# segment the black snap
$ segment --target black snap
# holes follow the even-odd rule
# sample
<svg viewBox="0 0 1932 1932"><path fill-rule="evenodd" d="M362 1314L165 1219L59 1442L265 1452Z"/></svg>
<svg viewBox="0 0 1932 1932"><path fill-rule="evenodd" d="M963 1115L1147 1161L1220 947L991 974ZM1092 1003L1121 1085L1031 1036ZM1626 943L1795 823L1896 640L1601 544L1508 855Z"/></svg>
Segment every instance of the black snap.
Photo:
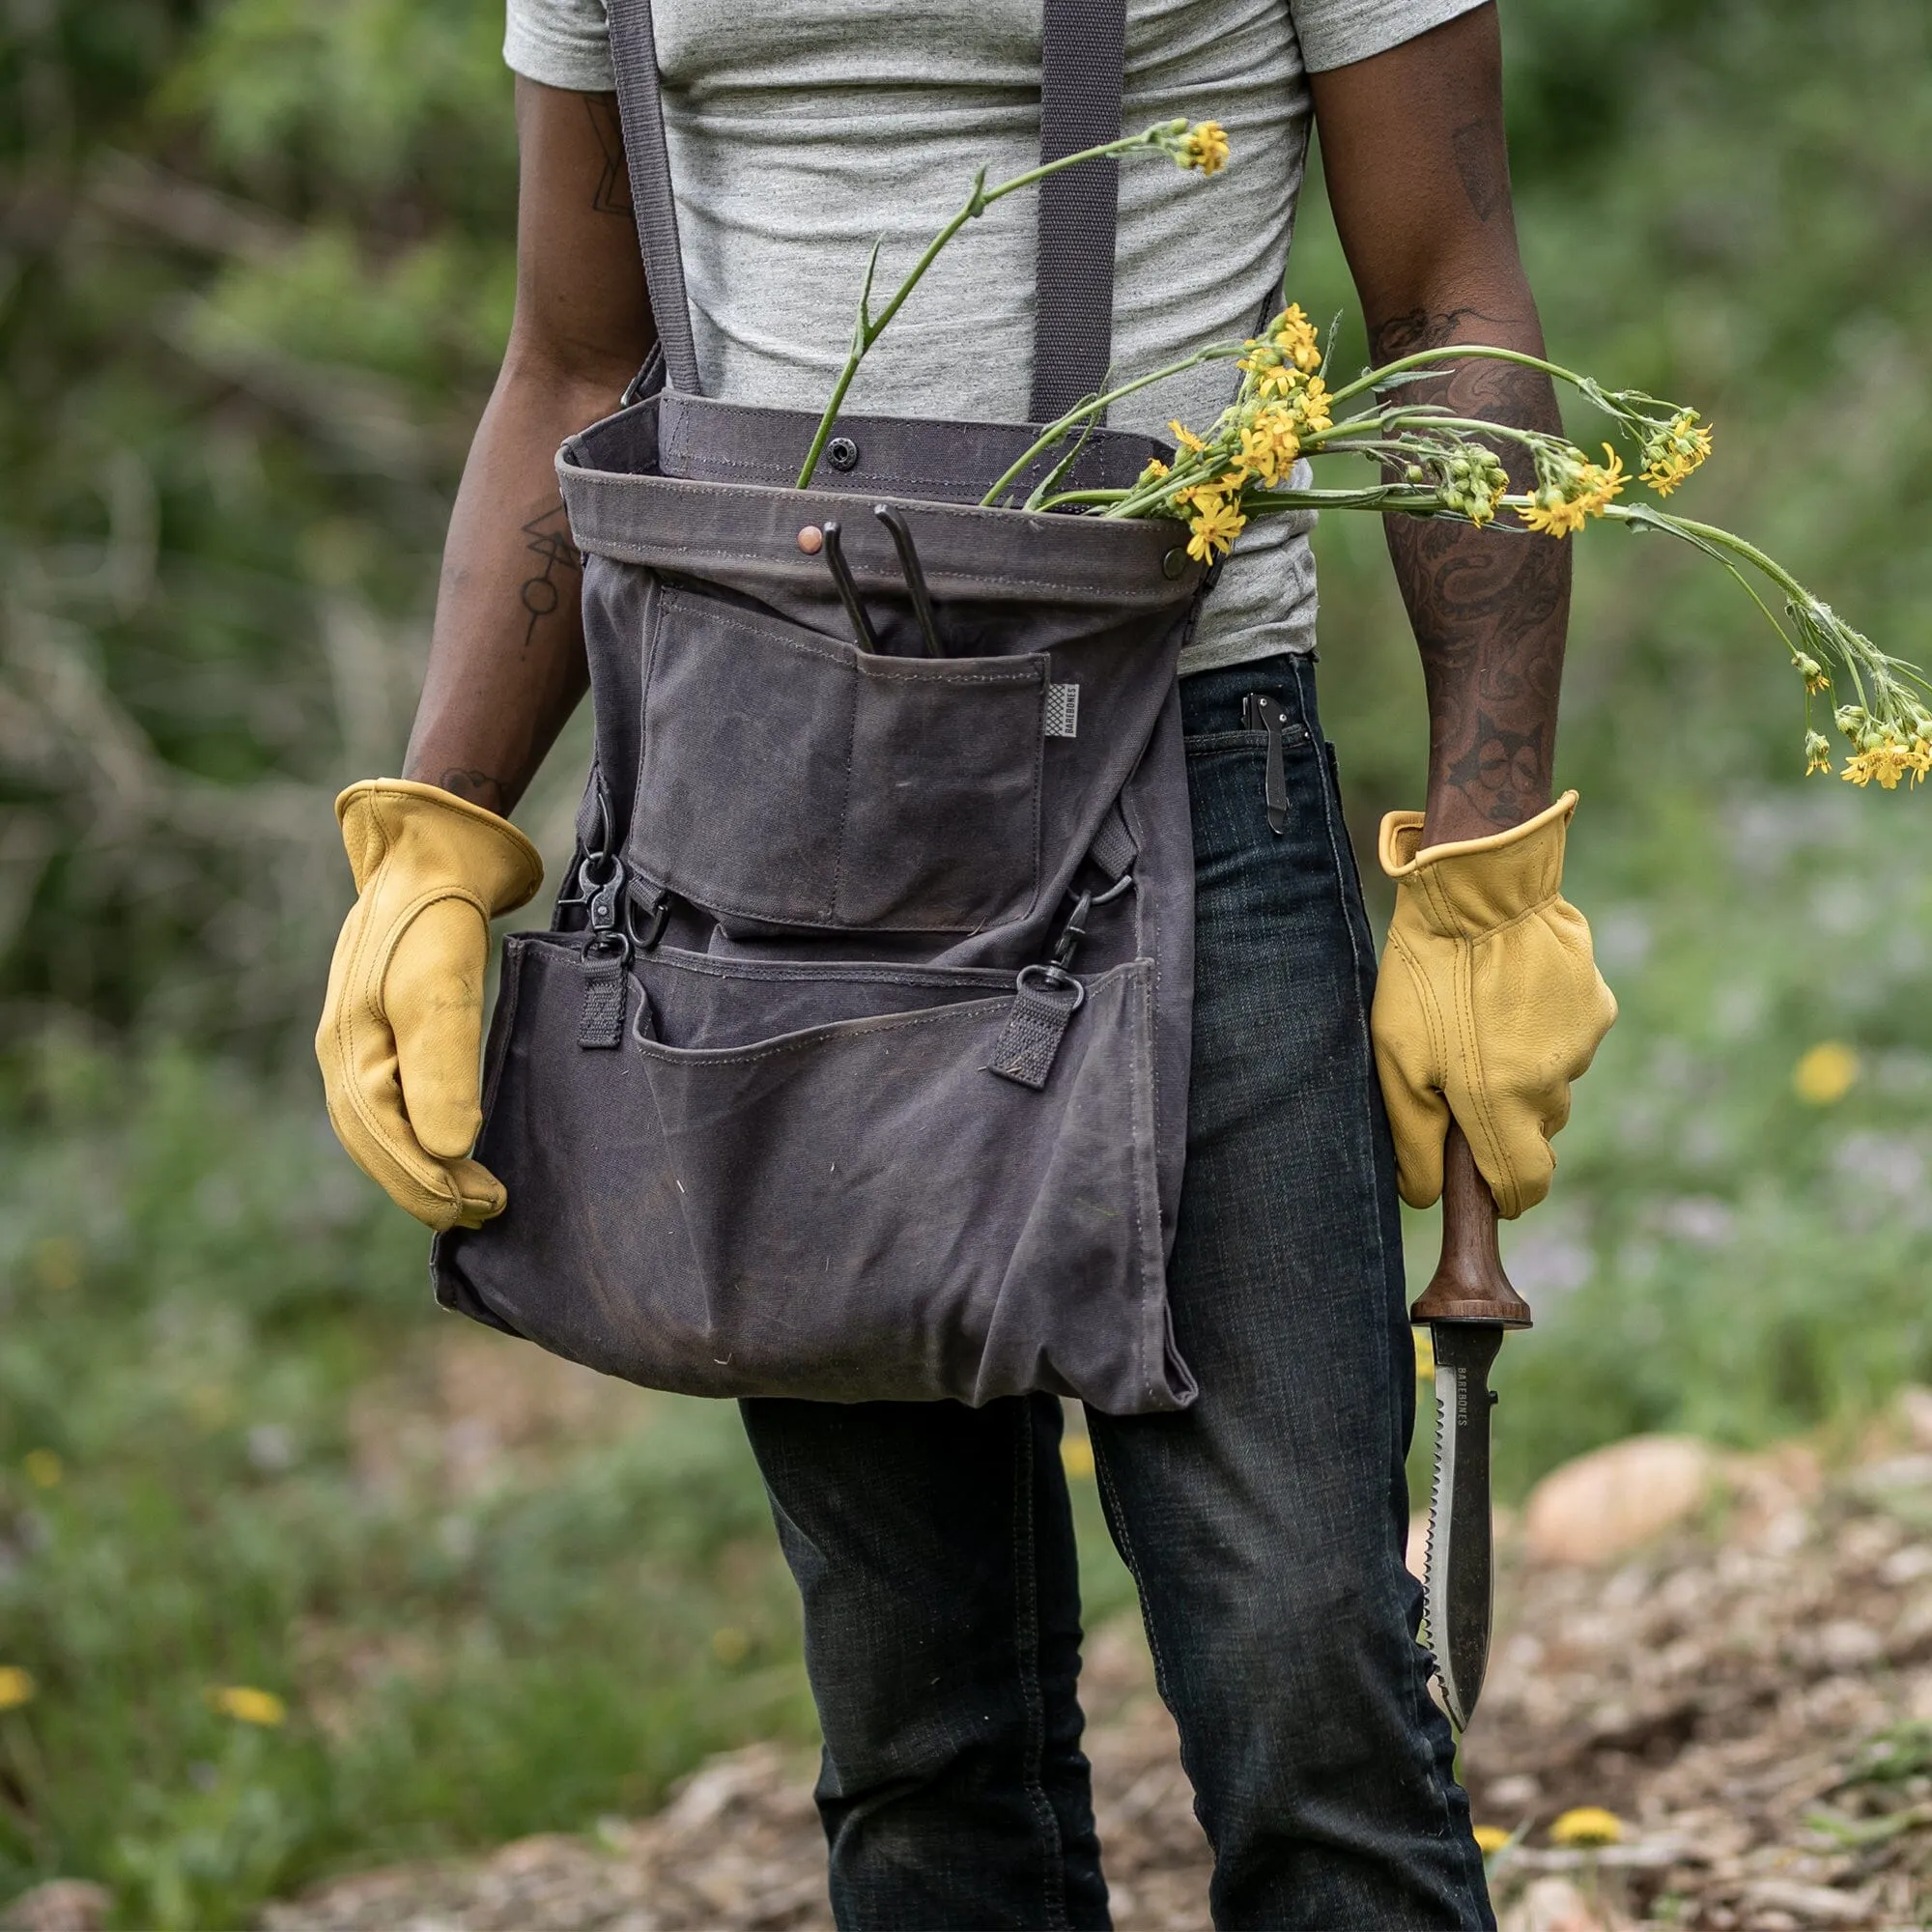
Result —
<svg viewBox="0 0 1932 1932"><path fill-rule="evenodd" d="M1177 546L1164 554L1161 565L1163 576L1170 581L1178 580L1185 569L1187 560L1185 551Z"/></svg>
<svg viewBox="0 0 1932 1932"><path fill-rule="evenodd" d="M842 472L852 470L860 460L859 446L849 437L834 437L825 447L825 458L832 468Z"/></svg>

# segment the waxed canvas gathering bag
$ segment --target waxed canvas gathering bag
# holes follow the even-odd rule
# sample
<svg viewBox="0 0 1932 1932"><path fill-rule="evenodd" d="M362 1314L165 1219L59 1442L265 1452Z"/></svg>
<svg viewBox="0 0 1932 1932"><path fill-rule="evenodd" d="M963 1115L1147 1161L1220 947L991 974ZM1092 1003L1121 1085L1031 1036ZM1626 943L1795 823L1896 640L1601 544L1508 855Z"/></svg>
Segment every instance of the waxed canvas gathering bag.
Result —
<svg viewBox="0 0 1932 1932"><path fill-rule="evenodd" d="M632 184L661 348L620 410L565 444L557 468L582 571L596 753L553 928L509 938L488 1053L480 1157L508 1188L500 1217L438 1238L432 1273L444 1305L616 1377L691 1395L983 1401L1038 1389L1124 1413L1183 1407L1196 1392L1169 1325L1165 1280L1184 1152L1193 952L1192 849L1175 672L1203 585L1173 524L978 507L982 494L1036 440L1031 426L841 415L810 490L793 487L818 418L703 396L685 293L648 0L611 0L611 26ZM1046 423L1102 386L1110 355L1117 163L1099 161L1042 184L1033 424ZM1118 137L1125 0L1045 0L1041 155L1052 159ZM1065 487L1123 487L1161 447L1103 428L1083 444Z"/></svg>

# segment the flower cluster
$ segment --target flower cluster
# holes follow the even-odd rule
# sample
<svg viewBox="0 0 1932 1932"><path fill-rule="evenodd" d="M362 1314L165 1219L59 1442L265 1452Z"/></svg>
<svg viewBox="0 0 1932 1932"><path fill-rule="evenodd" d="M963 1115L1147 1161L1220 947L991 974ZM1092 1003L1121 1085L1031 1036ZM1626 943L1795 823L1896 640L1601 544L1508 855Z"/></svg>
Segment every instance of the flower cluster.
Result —
<svg viewBox="0 0 1932 1932"><path fill-rule="evenodd" d="M1680 410L1667 423L1655 427L1642 444L1640 480L1661 497L1666 497L1703 464L1712 451L1712 432L1694 410Z"/></svg>
<svg viewBox="0 0 1932 1932"><path fill-rule="evenodd" d="M1317 331L1297 303L1275 318L1262 336L1245 341L1237 365L1243 378L1239 393L1207 437L1196 434L1178 421L1169 425L1177 443L1177 464L1151 463L1136 485L1137 514L1182 514L1189 526L1188 554L1206 562L1226 554L1248 521L1243 496L1252 484L1267 490L1284 484L1307 442L1332 429L1331 400L1322 376L1323 357Z"/></svg>
<svg viewBox="0 0 1932 1932"><path fill-rule="evenodd" d="M1834 715L1834 723L1855 748L1842 772L1843 779L1861 788L1875 781L1885 790L1894 790L1903 780L1916 784L1932 773L1932 718L1921 712L1901 728L1897 724L1877 721L1864 706L1841 706ZM1830 770L1829 752L1821 761L1812 742L1824 746L1817 733L1807 733L1807 771Z"/></svg>
<svg viewBox="0 0 1932 1932"><path fill-rule="evenodd" d="M1412 485L1433 485L1443 510L1465 519L1479 528L1492 520L1510 485L1501 459L1484 443L1455 442L1440 450L1431 449L1404 466L1404 480Z"/></svg>
<svg viewBox="0 0 1932 1932"><path fill-rule="evenodd" d="M1211 120L1190 126L1183 119L1165 124L1150 131L1154 144L1172 156L1181 169L1212 177L1226 165L1231 152L1229 139L1221 125Z"/></svg>
<svg viewBox="0 0 1932 1932"><path fill-rule="evenodd" d="M1624 486L1623 462L1606 442L1604 446L1606 463L1601 466L1588 460L1581 450L1553 441L1536 443L1534 455L1538 485L1530 504L1520 513L1527 528L1559 538L1582 528L1591 517L1601 517Z"/></svg>

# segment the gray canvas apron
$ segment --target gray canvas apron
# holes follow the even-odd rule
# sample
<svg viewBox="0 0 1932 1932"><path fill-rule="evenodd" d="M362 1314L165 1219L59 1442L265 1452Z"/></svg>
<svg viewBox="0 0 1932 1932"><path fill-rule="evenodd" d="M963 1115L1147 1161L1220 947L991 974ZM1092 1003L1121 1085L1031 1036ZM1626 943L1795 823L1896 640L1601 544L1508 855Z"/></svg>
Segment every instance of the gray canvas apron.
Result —
<svg viewBox="0 0 1932 1932"><path fill-rule="evenodd" d="M1035 438L1028 426L843 416L811 491L791 488L816 423L812 414L726 404L701 395L683 281L647 0L612 0L611 21L633 188L661 347L622 410L564 444L557 466L582 575L597 753L554 928L510 938L489 1047L480 1157L508 1187L502 1216L438 1239L432 1272L443 1304L617 1377L692 1395L967 1401L1043 1389L1122 1413L1184 1407L1196 1389L1172 1342L1164 1284L1183 1165L1192 981L1192 854L1175 668L1203 583L1175 525L978 508L978 499ZM1033 421L1047 421L1103 384L1110 349L1117 172L1104 162L1050 179L1042 193ZM1124 0L1045 0L1041 152L1063 156L1118 134ZM1100 429L1084 445L1070 485L1124 485L1160 450L1149 440Z"/></svg>

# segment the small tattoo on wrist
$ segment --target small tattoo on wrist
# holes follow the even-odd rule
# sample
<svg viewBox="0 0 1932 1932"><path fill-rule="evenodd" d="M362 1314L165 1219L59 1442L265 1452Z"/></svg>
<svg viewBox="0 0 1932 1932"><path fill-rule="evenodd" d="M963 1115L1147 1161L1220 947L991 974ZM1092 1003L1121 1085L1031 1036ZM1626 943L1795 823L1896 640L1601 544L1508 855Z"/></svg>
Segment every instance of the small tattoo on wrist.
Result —
<svg viewBox="0 0 1932 1932"><path fill-rule="evenodd" d="M501 815L507 815L512 801L509 787L501 780L476 768L451 768L444 771L437 781L440 787L466 801Z"/></svg>

